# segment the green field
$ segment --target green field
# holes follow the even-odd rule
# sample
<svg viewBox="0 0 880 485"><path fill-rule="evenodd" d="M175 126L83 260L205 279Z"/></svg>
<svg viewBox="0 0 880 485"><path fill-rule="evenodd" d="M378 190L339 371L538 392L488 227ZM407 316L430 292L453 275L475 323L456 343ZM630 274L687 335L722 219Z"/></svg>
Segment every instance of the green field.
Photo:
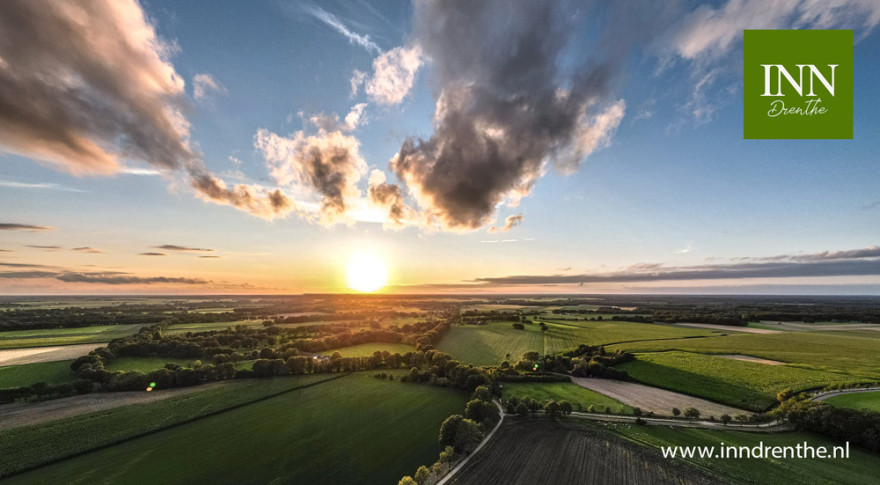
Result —
<svg viewBox="0 0 880 485"><path fill-rule="evenodd" d="M726 478L719 482L738 482L764 484L782 484L787 483L825 485L847 484L860 485L876 482L876 471L880 469L880 456L851 447L849 459L735 459L695 459L689 460ZM812 434L800 432L772 433L751 433L735 431L723 431L688 428L672 428L661 426L632 426L611 424L602 429L613 429L616 433L653 447L666 446L716 446L725 445L754 447L761 443L767 446L793 446L807 442L811 446L825 446L829 450L842 444Z"/></svg>
<svg viewBox="0 0 880 485"><path fill-rule="evenodd" d="M107 326L95 326L76 328L43 329L21 330L0 332L0 349L6 349L26 347L36 347L107 342L113 339L120 338L136 333L143 325L109 325Z"/></svg>
<svg viewBox="0 0 880 485"><path fill-rule="evenodd" d="M237 321L212 322L198 323L186 323L171 325L164 332L168 334L174 334L190 332L202 332L216 330L224 330L230 327L234 327L240 325L251 327L262 327L262 320L241 320Z"/></svg>
<svg viewBox="0 0 880 485"><path fill-rule="evenodd" d="M114 360L106 367L108 371L138 371L146 373L164 368L167 363L174 363L184 367L191 367L193 362L197 359L179 359L160 357L121 357ZM211 363L209 360L202 363Z"/></svg>
<svg viewBox="0 0 880 485"><path fill-rule="evenodd" d="M678 339L686 337L717 335L715 331L672 326L613 321L591 322L567 322L562 320L548 321L546 332L542 332L538 324L526 325L524 330L517 330L512 327L513 322L492 322L485 325L466 325L453 327L437 348L458 360L478 365L498 365L510 354L513 363L519 360L524 352L536 351L542 354L555 353L576 348L579 344L596 345L604 345L616 342L658 339Z"/></svg>
<svg viewBox="0 0 880 485"><path fill-rule="evenodd" d="M610 347L636 352L646 352L674 350L713 354L740 354L775 360L802 367L843 373L876 380L880 378L880 361L876 357L880 352L880 332L865 331L861 332L788 332L777 334L738 334L706 338L626 343Z"/></svg>
<svg viewBox="0 0 880 485"><path fill-rule="evenodd" d="M637 360L618 366L639 382L708 399L714 401L754 411L763 411L775 403L777 393L787 388L798 391L832 384L854 382L862 380L851 376L782 365L769 365L695 353L671 351L637 354Z"/></svg>
<svg viewBox="0 0 880 485"><path fill-rule="evenodd" d="M828 398L824 402L837 407L857 409L865 409L877 412L880 412L880 391L875 392L869 392L845 394Z"/></svg>
<svg viewBox="0 0 880 485"><path fill-rule="evenodd" d="M567 400L571 402L575 411L586 411L592 403L598 411L603 411L606 406L610 407L613 413L629 414L633 409L616 400L570 382L556 382L536 383L514 382L502 382L503 399L514 397L519 399L528 396L543 403L548 399L561 400Z"/></svg>
<svg viewBox="0 0 880 485"><path fill-rule="evenodd" d="M333 377L323 374L267 379L251 379L224 383L220 386L154 402L124 406L36 425L6 430L0 433L0 477L9 472L29 468L120 441L135 436L167 427L171 425L278 393Z"/></svg>
<svg viewBox="0 0 880 485"><path fill-rule="evenodd" d="M13 477L8 483L94 483L101 480L128 483L393 483L423 464L435 461L440 449L437 439L440 424L449 415L461 412L467 399L466 394L450 389L380 380L365 374L356 374L282 395L165 430ZM4 449L10 444L30 443L22 437L3 437ZM86 429L84 433L100 436L100 429Z"/></svg>
<svg viewBox="0 0 880 485"><path fill-rule="evenodd" d="M54 362L46 362L0 367L0 389L4 388L8 388L29 386L38 382L45 382L49 384L56 384L73 381L76 377L75 373L70 369L71 361L58 361Z"/></svg>
<svg viewBox="0 0 880 485"><path fill-rule="evenodd" d="M372 356L374 352L386 350L392 354L397 353L402 355L408 352L415 351L415 347L407 344L391 343L367 343L329 350L321 352L322 355L331 355L335 352L339 352L344 357L365 357Z"/></svg>

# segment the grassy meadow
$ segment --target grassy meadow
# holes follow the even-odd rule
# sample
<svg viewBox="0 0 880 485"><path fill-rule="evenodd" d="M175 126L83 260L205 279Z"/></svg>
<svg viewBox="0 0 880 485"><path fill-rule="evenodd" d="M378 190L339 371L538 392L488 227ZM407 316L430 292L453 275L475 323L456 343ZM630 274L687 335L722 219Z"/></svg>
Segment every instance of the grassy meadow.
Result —
<svg viewBox="0 0 880 485"><path fill-rule="evenodd" d="M517 382L502 382L503 399L514 397L521 399L527 396L542 402L550 399L557 400L567 400L571 402L575 411L587 411L590 405L594 405L597 411L604 411L606 406L610 407L612 412L627 414L633 412L631 408L614 399L570 382L551 382L539 383Z"/></svg>
<svg viewBox="0 0 880 485"><path fill-rule="evenodd" d="M799 391L833 384L859 382L864 379L846 375L783 365L773 365L737 360L716 356L685 352L672 351L637 354L637 360L618 366L639 382L657 387L671 390L754 411L762 411L775 404L777 393L787 388Z"/></svg>
<svg viewBox="0 0 880 485"><path fill-rule="evenodd" d="M870 392L845 394L828 398L824 402L834 406L855 409L866 409L871 411L880 412L880 391L875 392Z"/></svg>
<svg viewBox="0 0 880 485"><path fill-rule="evenodd" d="M380 380L365 374L354 374L200 419L12 477L7 483L90 483L111 477L117 482L162 483L393 483L422 464L434 462L440 449L437 439L438 427L447 416L463 411L467 394L450 389ZM30 442L21 436L6 438L2 441L15 444ZM84 428L86 434L103 438L100 425L94 429ZM136 427L139 416L133 413L129 418ZM209 454L204 451L205 443L211 443ZM224 401L216 396L208 403Z"/></svg>
<svg viewBox="0 0 880 485"><path fill-rule="evenodd" d="M58 384L72 381L76 379L76 375L70 368L71 361L59 361L55 362L46 362L0 367L0 389L29 386L38 382L45 382L49 384Z"/></svg>
<svg viewBox="0 0 880 485"><path fill-rule="evenodd" d="M372 356L375 351L389 351L391 354L398 353L402 355L407 352L411 352L417 350L412 346L407 344L393 343L367 343L333 349L321 352L324 355L331 355L335 352L339 352L344 357L365 357Z"/></svg>

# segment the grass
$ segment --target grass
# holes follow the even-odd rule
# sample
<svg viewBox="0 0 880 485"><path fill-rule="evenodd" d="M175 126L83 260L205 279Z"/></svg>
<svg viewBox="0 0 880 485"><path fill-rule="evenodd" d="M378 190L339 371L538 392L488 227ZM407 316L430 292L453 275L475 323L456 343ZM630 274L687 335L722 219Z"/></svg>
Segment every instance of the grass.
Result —
<svg viewBox="0 0 880 485"><path fill-rule="evenodd" d="M252 320L247 320L216 322L192 323L175 324L168 327L164 333L169 334L177 334L189 332L202 332L216 330L224 330L230 327L235 327L239 325L243 325L249 327L262 327L263 320L254 319Z"/></svg>
<svg viewBox="0 0 880 485"><path fill-rule="evenodd" d="M579 411L586 411L590 405L594 405L597 411L603 411L607 405L615 413L628 414L632 412L632 408L604 395L569 382L528 383L524 382L503 382L502 387L504 399L515 397L519 399L528 396L542 403L549 399L560 400L567 400L572 403L574 410Z"/></svg>
<svg viewBox="0 0 880 485"><path fill-rule="evenodd" d="M468 396L455 390L380 380L365 374L355 374L225 412L12 477L8 483L89 483L109 477L118 483L395 483L403 475L412 474L419 465L434 462L440 450L437 435L441 422L450 415L461 412ZM87 435L99 435L99 429L84 430ZM20 438L9 440L13 443L27 442Z"/></svg>
<svg viewBox="0 0 880 485"><path fill-rule="evenodd" d="M877 412L880 412L880 391L876 392L869 392L845 394L828 398L824 402L837 407L857 409L865 409Z"/></svg>
<svg viewBox="0 0 880 485"><path fill-rule="evenodd" d="M777 393L789 387L796 391L833 384L861 381L861 379L846 375L782 365L775 366L694 353L672 351L665 352L638 354L638 360L618 366L637 380L646 384L704 398L718 402L755 411L765 410L775 403Z"/></svg>
<svg viewBox="0 0 880 485"><path fill-rule="evenodd" d="M49 384L56 384L73 381L76 377L74 372L70 368L71 361L59 361L55 362L46 362L0 367L0 389L29 386L38 382L45 382Z"/></svg>
<svg viewBox="0 0 880 485"><path fill-rule="evenodd" d="M517 330L512 327L513 322L491 322L485 325L466 325L453 327L437 348L458 360L477 365L498 365L510 354L512 363L518 361L525 352L536 351L542 354L555 353L575 348L580 344L595 345L608 345L616 342L661 339L678 339L688 337L718 335L715 331L682 327L614 321L568 321L557 319L546 320L548 331L542 332L538 324L526 325L524 330Z"/></svg>
<svg viewBox="0 0 880 485"><path fill-rule="evenodd" d="M880 376L880 361L876 357L880 352L880 332L865 331L861 332L788 332L777 334L739 334L706 338L670 340L647 342L634 342L612 346L610 349L623 349L636 352L645 352L675 350L713 354L743 354L783 362L800 367L837 372L877 380Z"/></svg>
<svg viewBox="0 0 880 485"><path fill-rule="evenodd" d="M121 357L114 360L106 367L108 371L139 371L146 373L164 368L167 363L174 363L184 367L191 367L191 364L197 359L179 359L160 357ZM211 363L209 360L202 363Z"/></svg>
<svg viewBox="0 0 880 485"><path fill-rule="evenodd" d="M372 356L375 351L389 351L391 354L398 353L402 355L408 352L415 351L415 347L407 344L391 343L365 343L346 347L328 350L320 353L323 355L331 355L335 352L339 352L344 357L365 357Z"/></svg>
<svg viewBox="0 0 880 485"><path fill-rule="evenodd" d="M42 329L22 330L0 332L0 349L7 349L27 347L37 347L91 343L100 343L127 336L136 333L143 325L132 324L134 325L114 325L73 328Z"/></svg>
<svg viewBox="0 0 880 485"><path fill-rule="evenodd" d="M25 427L7 430L0 434L0 477L12 472L37 466L166 427L297 387L320 381L332 377L322 374L268 379L233 381L220 387L148 403L129 405Z"/></svg>
<svg viewBox="0 0 880 485"><path fill-rule="evenodd" d="M848 484L858 485L876 482L876 470L880 469L880 456L851 447L849 459L791 459L693 459L689 461L707 468L721 476L719 482L772 483L791 483L825 485ZM766 446L793 446L806 442L813 447L824 446L829 450L840 444L812 434L801 432L773 433L751 433L736 431L724 431L689 428L673 428L657 426L606 425L604 429L612 429L619 434L652 447L669 446L717 446L724 445L753 447L762 443ZM673 461L683 460L678 458Z"/></svg>

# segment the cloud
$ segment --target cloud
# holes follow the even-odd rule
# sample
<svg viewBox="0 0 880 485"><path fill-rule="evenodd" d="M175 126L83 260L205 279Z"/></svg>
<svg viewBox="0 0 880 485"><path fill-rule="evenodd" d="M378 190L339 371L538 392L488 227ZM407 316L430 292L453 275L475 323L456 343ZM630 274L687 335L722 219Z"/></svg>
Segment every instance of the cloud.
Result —
<svg viewBox="0 0 880 485"><path fill-rule="evenodd" d="M873 245L865 248L835 251L824 251L816 253L806 254L786 254L768 257L758 258L739 258L742 260L767 261L786 261L784 260L805 262L814 261L843 260L880 258L880 246Z"/></svg>
<svg viewBox="0 0 880 485"><path fill-rule="evenodd" d="M352 97L356 96L361 86L364 82L366 80L367 74L357 69L355 69L352 74L352 76L350 79L350 85L351 89L350 96Z"/></svg>
<svg viewBox="0 0 880 485"><path fill-rule="evenodd" d="M221 256L211 255L204 255L202 256L198 256L199 259L219 259L220 257Z"/></svg>
<svg viewBox="0 0 880 485"><path fill-rule="evenodd" d="M39 264L16 263L0 262L0 266L6 267L27 268L45 268L50 267L45 265Z"/></svg>
<svg viewBox="0 0 880 485"><path fill-rule="evenodd" d="M9 279L23 279L46 278L54 278L57 274L56 272L40 271L11 271L9 272L0 272L0 278Z"/></svg>
<svg viewBox="0 0 880 485"><path fill-rule="evenodd" d="M214 252L214 249L191 247L169 244L165 244L160 246L156 246L157 249L162 249L171 251L186 252ZM154 253L149 255L155 255Z"/></svg>
<svg viewBox="0 0 880 485"><path fill-rule="evenodd" d="M493 227L489 227L488 232L491 233L506 232L518 225L523 221L523 216L520 212L520 214L508 216L505 221L504 227L499 228Z"/></svg>
<svg viewBox="0 0 880 485"><path fill-rule="evenodd" d="M670 268L659 271L626 271L610 273L593 273L574 275L524 275L497 277L477 278L475 282L496 286L566 284L668 281L728 279L848 276L880 275L880 261L830 261L828 262L798 263L791 262L771 263L751 263L720 265L714 265L710 267Z"/></svg>
<svg viewBox="0 0 880 485"><path fill-rule="evenodd" d="M413 223L417 216L415 212L404 202L404 196L400 187L395 184L388 184L386 180L386 176L381 170L374 170L370 173L368 195L371 204L381 209L387 216L386 225L392 228L400 228L404 226L408 223Z"/></svg>
<svg viewBox="0 0 880 485"><path fill-rule="evenodd" d="M556 2L443 2L417 2L415 12L413 45L419 45L431 65L432 80L437 86L433 135L427 139L408 138L390 161L390 167L430 218L444 229L462 231L480 228L491 220L499 203L515 205L530 192L551 162L565 172L572 172L591 152L607 144L625 112L625 103L610 99L611 78L616 70L614 62L594 62L563 66L572 31L576 31L573 16Z"/></svg>
<svg viewBox="0 0 880 485"><path fill-rule="evenodd" d="M369 35L364 35L356 33L350 30L338 17L315 5L306 5L302 8L305 12L327 25L340 34L347 38L350 44L355 44L359 45L369 52L377 54L382 50L371 40Z"/></svg>
<svg viewBox="0 0 880 485"><path fill-rule="evenodd" d="M162 174L162 172L157 170L152 169L140 168L127 167L123 167L118 173L124 174L142 176L157 176Z"/></svg>
<svg viewBox="0 0 880 485"><path fill-rule="evenodd" d="M95 254L103 253L103 251L90 247L78 247L76 248L72 248L72 251Z"/></svg>
<svg viewBox="0 0 880 485"><path fill-rule="evenodd" d="M54 230L54 228L46 226L34 225L29 224L9 223L0 223L0 230L15 231L45 231Z"/></svg>
<svg viewBox="0 0 880 485"><path fill-rule="evenodd" d="M206 73L196 74L193 78L193 96L196 101L209 101L211 96L214 95L226 94L228 92L226 88L210 74Z"/></svg>
<svg viewBox="0 0 880 485"><path fill-rule="evenodd" d="M169 60L178 47L161 39L136 0L74 2L61 4L48 0L11 0L4 3L0 24L3 40L0 44L0 146L3 150L46 162L63 171L75 174L106 174L125 173L144 175L183 171L202 199L231 206L270 219L284 215L293 204L279 191L265 191L255 186L228 187L205 167L201 155L190 147L190 125L183 113L189 108L182 79ZM121 160L146 162L152 170L124 168ZM196 83L203 94L211 87L203 76Z"/></svg>
<svg viewBox="0 0 880 485"><path fill-rule="evenodd" d="M366 164L359 152L359 142L355 137L341 132L351 126L333 126L324 124L317 134L308 135L303 131L295 132L286 138L264 129L258 131L254 139L255 146L263 155L272 178L279 185L292 187L312 193L320 198L320 222L327 224L349 221L348 209L362 196L356 185L366 170ZM345 125L352 122L347 115ZM327 130L335 127L334 131Z"/></svg>
<svg viewBox="0 0 880 485"><path fill-rule="evenodd" d="M74 188L66 187L56 183L26 183L0 180L0 187L5 187L27 189L51 190L82 193L86 193L87 191Z"/></svg>
<svg viewBox="0 0 880 485"><path fill-rule="evenodd" d="M119 158L139 159L161 167L175 168L194 156L187 144L189 125L182 114L184 83L168 60L175 48L158 37L138 4L130 0L60 4L49 0L12 0L4 3L4 14L0 19L0 31L4 32L4 42L0 43L0 58L6 68L0 69L0 143L8 151L46 161L69 173L112 173L119 170Z"/></svg>
<svg viewBox="0 0 880 485"><path fill-rule="evenodd" d="M168 277L163 276L153 277L126 276L108 275L98 273L63 273L65 274L56 275L54 279L69 283L96 283L114 285L137 284L149 284L164 283L173 284L200 285L210 283L206 280L198 278Z"/></svg>
<svg viewBox="0 0 880 485"><path fill-rule="evenodd" d="M373 60L373 76L365 83L365 92L374 102L384 105L392 105L400 103L410 91L414 82L416 73L423 64L421 48L417 45L410 48L398 47L383 53ZM351 81L353 87L352 91L356 92L354 76Z"/></svg>
<svg viewBox="0 0 880 485"><path fill-rule="evenodd" d="M355 130L360 124L364 123L365 119L364 113L367 103L360 103L354 105L344 119L340 122L339 116L335 113L328 114L320 113L307 118L309 122L321 131L326 132L331 132L335 131L348 132Z"/></svg>
<svg viewBox="0 0 880 485"><path fill-rule="evenodd" d="M146 252L138 254L141 256L166 256L166 254L165 253L155 252Z"/></svg>
<svg viewBox="0 0 880 485"><path fill-rule="evenodd" d="M60 246L54 245L27 245L27 247L37 249L41 249L47 251L56 251L62 249Z"/></svg>

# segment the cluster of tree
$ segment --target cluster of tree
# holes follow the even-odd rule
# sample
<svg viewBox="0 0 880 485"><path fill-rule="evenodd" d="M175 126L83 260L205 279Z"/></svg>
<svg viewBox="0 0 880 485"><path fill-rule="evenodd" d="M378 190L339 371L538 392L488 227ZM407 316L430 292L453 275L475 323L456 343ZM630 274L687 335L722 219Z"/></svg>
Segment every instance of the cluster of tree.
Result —
<svg viewBox="0 0 880 485"><path fill-rule="evenodd" d="M834 407L823 402L815 402L796 396L788 399L781 403L779 407L771 411L771 415L791 422L799 429L823 435L838 441L847 441L875 452L880 451L880 413L873 411Z"/></svg>
<svg viewBox="0 0 880 485"><path fill-rule="evenodd" d="M339 333L315 339L299 339L293 342L295 347L303 351L317 353L336 348L344 347L366 343L376 342L383 343L400 343L404 341L404 335L400 333L387 330L377 329L373 329L367 330L365 329L358 332L349 332Z"/></svg>
<svg viewBox="0 0 880 485"><path fill-rule="evenodd" d="M743 319L741 314L733 313L716 313L694 312L690 311L684 312L672 310L654 310L652 318L653 322L658 323L676 323L681 322L710 324L732 326L748 326L748 321Z"/></svg>
<svg viewBox="0 0 880 485"><path fill-rule="evenodd" d="M436 482L451 469L453 463L457 457L471 453L481 442L485 433L495 425L501 418L499 410L492 401L495 394L488 386L477 386L473 391L472 398L466 405L464 415L456 414L449 417L442 423L439 434L439 442L444 448L437 461L430 467L420 466L413 476L405 476L399 481L399 485L424 485Z"/></svg>
<svg viewBox="0 0 880 485"><path fill-rule="evenodd" d="M597 377L621 380L629 380L629 375L624 371L613 368L617 365L634 360L635 355L618 349L613 353L607 353L603 346L590 346L582 344L577 348L560 354L540 356L539 352L531 351L524 353L521 359L512 367L506 360L498 367L499 379L506 380L515 380L521 371L528 374L540 373L544 374L548 373L567 374L577 377Z"/></svg>
<svg viewBox="0 0 880 485"><path fill-rule="evenodd" d="M448 319L435 324L428 330L406 339L407 343L410 343L416 346L417 350L428 351L438 344L449 331L451 327L451 321Z"/></svg>
<svg viewBox="0 0 880 485"><path fill-rule="evenodd" d="M20 399L35 399L40 400L66 397L77 394L83 394L93 391L93 382L86 379L78 379L70 383L64 383L52 385L44 382L39 382L28 386L13 388L0 389L0 403L10 403Z"/></svg>
<svg viewBox="0 0 880 485"><path fill-rule="evenodd" d="M505 406L507 414L513 414L521 416L533 415L542 410L549 416L554 417L570 415L573 411L573 406L569 401L565 400L556 401L550 398L542 404L528 395L520 399L514 396L506 401Z"/></svg>
<svg viewBox="0 0 880 485"><path fill-rule="evenodd" d="M436 386L457 388L470 392L481 386L489 388L495 395L500 396L500 387L493 375L481 368L463 364L452 359L445 353L429 350L425 354L427 369L423 370L413 366L409 375L400 377L401 382L414 382L429 383Z"/></svg>

